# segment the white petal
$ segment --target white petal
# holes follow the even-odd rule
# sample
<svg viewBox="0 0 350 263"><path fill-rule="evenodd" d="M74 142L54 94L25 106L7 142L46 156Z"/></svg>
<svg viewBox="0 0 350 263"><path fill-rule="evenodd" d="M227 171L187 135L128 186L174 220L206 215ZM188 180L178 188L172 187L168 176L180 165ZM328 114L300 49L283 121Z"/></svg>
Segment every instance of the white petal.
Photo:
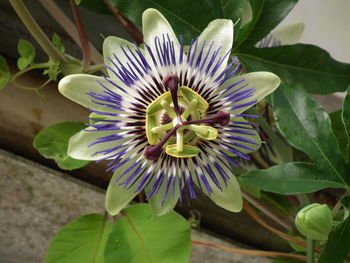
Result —
<svg viewBox="0 0 350 263"><path fill-rule="evenodd" d="M240 212L242 209L243 203L242 194L240 188L240 187L236 178L233 174L230 179L227 183L227 187L223 186L223 191L221 191L214 185L212 186L213 192L209 196L216 204L225 209L232 212Z"/></svg>
<svg viewBox="0 0 350 263"><path fill-rule="evenodd" d="M277 29L271 33L275 38L281 41L281 45L289 45L294 44L299 42L301 35L303 32L305 27L304 23L300 22L294 22L296 23L289 24L278 29Z"/></svg>
<svg viewBox="0 0 350 263"><path fill-rule="evenodd" d="M272 73L268 72L254 72L241 75L234 78L230 79L224 83L223 87L226 87L243 79L244 81L237 88L241 87L245 84L249 83L249 85L240 91L246 90L251 88L255 88L256 90L252 95L252 96L237 102L233 102L231 106L235 106L243 104L248 103L255 100L258 102L259 101L274 91L280 84L280 78L276 75ZM230 111L231 114L239 114L243 112L253 105L247 105L249 106L244 106Z"/></svg>
<svg viewBox="0 0 350 263"><path fill-rule="evenodd" d="M93 93L104 94L103 88L98 82L104 85L109 89L118 94L129 99L130 99L127 95L115 87L104 79L104 78L86 74L74 74L65 77L59 82L58 87L60 93L71 100L83 106L97 111L112 112L117 112L117 111L105 106L99 105L93 102L93 98L86 93L92 92ZM120 83L115 80L112 81L119 85Z"/></svg>
<svg viewBox="0 0 350 263"><path fill-rule="evenodd" d="M117 169L112 178L108 186L106 194L106 209L110 215L114 216L118 214L138 193L136 191L138 187L138 183L135 183L130 189L126 189L129 187L124 187L123 185L119 185L122 180L117 182L116 181L119 177L125 171L136 161L137 157L131 159L122 166ZM132 171L125 175L125 179L129 175L130 175Z"/></svg>
<svg viewBox="0 0 350 263"><path fill-rule="evenodd" d="M81 131L76 134L70 138L68 148L68 155L76 159L83 160L98 160L112 155L116 153L114 152L110 153L105 155L105 154L94 154L97 152L104 150L110 149L128 141L131 137L127 137L123 139L101 143L95 144L91 146L89 145L97 141L97 139L103 137L115 134L119 131L113 130L108 130L106 131ZM90 127L86 130L93 130L95 129Z"/></svg>
<svg viewBox="0 0 350 263"><path fill-rule="evenodd" d="M178 64L180 49L180 45L178 40L168 21L166 19L158 10L150 8L145 11L144 12L142 17L144 42L149 46L150 50L146 49L145 56L147 60L151 66L153 72L159 72L163 78L165 75L176 73L178 69L172 65L172 61L169 66L162 65L161 60L159 59L155 41L159 41L162 46L163 41L167 42L166 43L170 40L172 43L174 50L175 58ZM156 78L158 78L158 74L154 74ZM153 61L153 57L155 59L156 65ZM161 58L163 56L160 54ZM152 57L151 52L153 55ZM158 80L161 81L161 79Z"/></svg>
<svg viewBox="0 0 350 263"><path fill-rule="evenodd" d="M170 185L166 198L163 203L164 194L166 191L166 185L167 179L165 178L157 194L153 194L151 198L148 201L155 215L160 216L164 215L169 212L173 210L173 209L177 203L179 198L179 191L178 178L177 176L175 184L174 193L172 193L172 185ZM153 185L154 181L153 179L146 189L147 192L149 192Z"/></svg>
<svg viewBox="0 0 350 263"><path fill-rule="evenodd" d="M134 44L126 40L117 37L111 36L109 36L104 40L103 45L103 49L104 63L109 67L118 72L118 71L111 61L111 60L119 66L120 66L119 62L115 59L114 54L119 59L121 63L127 67L127 63L130 61L127 57L122 50L122 46L127 52L129 46L132 51L136 50L136 48ZM109 69L107 69L109 76L113 79L120 79Z"/></svg>
<svg viewBox="0 0 350 263"><path fill-rule="evenodd" d="M233 25L232 20L222 19L216 19L208 24L208 25L200 35L198 38L198 44L197 53L199 53L203 43L206 42L206 44L203 50L203 54L205 55L209 49L212 42L213 44L211 51L211 55L215 51L221 47L218 55L214 63L225 56L227 52L231 50L233 42ZM222 62L217 72L214 76L219 74L226 68L229 55L228 53L226 57ZM206 66L210 60L210 56L208 60Z"/></svg>
<svg viewBox="0 0 350 263"><path fill-rule="evenodd" d="M252 133L253 135L242 134L240 133L228 131L234 129L239 130L239 128L237 128L223 127L223 134L220 138L235 142L247 147L251 148L252 150L247 149L236 146L230 145L243 153L247 154L251 152L253 152L257 150L261 147L261 139L259 134L256 129L252 130L243 130ZM225 136L231 136L238 136L247 139L253 140L257 143L256 144L235 140L225 138L227 137ZM231 118L231 123L232 121L239 122L244 122L248 123L248 121L241 117L234 117L236 118ZM251 128L253 126L247 125L236 124L242 126ZM229 155L234 155L230 152L225 150L225 152ZM218 142L223 143L220 139Z"/></svg>
<svg viewBox="0 0 350 263"><path fill-rule="evenodd" d="M148 44L149 46L154 47L154 41L157 36L161 38L165 34L165 37L169 36L170 40L174 41L175 54L178 54L179 48L180 45L174 32L166 18L157 10L152 8L148 8L150 9L145 10L142 17L142 25L144 38L144 42Z"/></svg>
<svg viewBox="0 0 350 263"><path fill-rule="evenodd" d="M219 189L210 177L206 170L202 166L201 169L205 175L208 183L212 191L213 192L209 194L201 181L202 189L216 204L223 208L232 212L240 212L242 208L242 204L243 202L240 187L236 178L231 169L229 169L224 165L222 163L218 163L220 166L230 178L225 184L223 179L216 169L212 164L213 162L206 160L205 162L211 166L214 173L218 182L222 189L222 191ZM198 186L198 183L195 179L194 183Z"/></svg>

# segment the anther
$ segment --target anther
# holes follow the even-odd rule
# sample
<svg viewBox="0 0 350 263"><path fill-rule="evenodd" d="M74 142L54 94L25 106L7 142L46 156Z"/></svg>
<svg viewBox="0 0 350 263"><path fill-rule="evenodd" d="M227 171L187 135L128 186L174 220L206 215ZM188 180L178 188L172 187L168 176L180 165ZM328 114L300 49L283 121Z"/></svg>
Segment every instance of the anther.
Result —
<svg viewBox="0 0 350 263"><path fill-rule="evenodd" d="M167 142L169 138L175 134L177 130L182 126L178 124L169 131L168 132L162 139L161 141L160 141L155 145L146 146L143 153L145 158L149 160L157 160L160 156L163 151L163 147L166 142Z"/></svg>

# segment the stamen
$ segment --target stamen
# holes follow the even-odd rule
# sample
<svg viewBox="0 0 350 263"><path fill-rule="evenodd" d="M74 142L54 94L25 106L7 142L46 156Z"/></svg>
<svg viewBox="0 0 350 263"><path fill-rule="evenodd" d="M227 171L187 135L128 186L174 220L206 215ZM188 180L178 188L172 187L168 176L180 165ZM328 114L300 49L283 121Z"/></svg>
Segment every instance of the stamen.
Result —
<svg viewBox="0 0 350 263"><path fill-rule="evenodd" d="M177 95L178 91L178 85L180 81L178 77L174 74L173 74L166 76L162 81L164 86L168 88L171 93L172 98L175 111L176 115L177 116L179 120L181 120L181 116L180 108L178 103L178 99Z"/></svg>
<svg viewBox="0 0 350 263"><path fill-rule="evenodd" d="M160 133L164 131L170 130L173 126L172 122L169 123L155 127L151 129L151 132L154 134Z"/></svg>
<svg viewBox="0 0 350 263"><path fill-rule="evenodd" d="M170 118L173 118L171 119L175 118L176 114L174 111L174 110L169 104L166 100L162 100L164 101L161 101L161 105L168 114Z"/></svg>
<svg viewBox="0 0 350 263"><path fill-rule="evenodd" d="M183 119L187 119L188 117L193 111L196 107L198 103L198 100L197 99L193 99L190 103L187 109L182 113L181 118Z"/></svg>
<svg viewBox="0 0 350 263"><path fill-rule="evenodd" d="M225 111L219 111L213 116L209 118L197 120L194 120L183 122L183 125L198 124L205 123L212 124L219 124L222 126L226 126L229 124L230 120L230 113L229 113Z"/></svg>

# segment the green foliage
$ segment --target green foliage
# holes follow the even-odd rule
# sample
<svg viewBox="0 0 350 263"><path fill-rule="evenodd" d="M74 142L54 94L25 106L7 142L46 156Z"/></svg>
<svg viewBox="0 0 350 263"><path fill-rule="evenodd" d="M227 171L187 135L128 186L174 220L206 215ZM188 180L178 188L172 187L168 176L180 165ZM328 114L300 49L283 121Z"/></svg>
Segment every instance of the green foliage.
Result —
<svg viewBox="0 0 350 263"><path fill-rule="evenodd" d="M295 44L297 45L280 46L269 48L255 48L236 51L235 53L248 72L259 71L263 70L272 72L278 75L284 82L292 87L303 90L309 93L325 94L340 91L345 91L350 83L350 64L339 62L333 59L328 52L316 46L303 44Z"/></svg>
<svg viewBox="0 0 350 263"><path fill-rule="evenodd" d="M60 64L61 63L53 61L50 57L49 62L50 66L46 69L43 72L44 75L48 75L49 78L55 81L57 80L57 77L60 71Z"/></svg>
<svg viewBox="0 0 350 263"><path fill-rule="evenodd" d="M332 128L333 131L337 139L344 158L346 160L347 160L348 152L348 138L345 127L343 122L342 115L343 111L345 109L343 106L343 110L340 110L333 112L329 114L331 120Z"/></svg>
<svg viewBox="0 0 350 263"><path fill-rule="evenodd" d="M325 248L322 252L319 259L318 263L343 263L345 259L350 251L350 216L346 220L339 224L333 229L329 235Z"/></svg>
<svg viewBox="0 0 350 263"><path fill-rule="evenodd" d="M8 82L10 80L11 76L8 65L7 64L6 59L4 57L0 55L0 90L3 89Z"/></svg>
<svg viewBox="0 0 350 263"><path fill-rule="evenodd" d="M238 0L228 0L224 1L210 0L205 1L199 0L194 0L190 1L184 0L180 0L175 2L171 0L120 0L108 0L120 10L122 14L141 27L142 21L142 13L148 8L156 8L166 17L177 35L181 35L183 38L185 43L189 43L191 39L196 38L207 25L213 20L219 18L224 18L231 19L234 23L241 17L246 1Z"/></svg>
<svg viewBox="0 0 350 263"><path fill-rule="evenodd" d="M282 85L273 95L273 107L276 118L277 125L280 131L291 145L307 154L318 166L323 172L328 179L333 179L346 185L350 181L346 174L345 162L343 158L336 138L331 128L331 123L329 117L324 108L305 94L286 85Z"/></svg>
<svg viewBox="0 0 350 263"><path fill-rule="evenodd" d="M54 33L53 37L52 38L52 42L54 46L58 49L60 53L64 53L65 51L65 47L64 47L58 34ZM82 0L78 0L80 1Z"/></svg>
<svg viewBox="0 0 350 263"><path fill-rule="evenodd" d="M113 224L109 222L105 222L105 218L103 216L96 214L87 214L67 224L58 232L48 248L44 263L104 263L103 253L108 235L110 233Z"/></svg>
<svg viewBox="0 0 350 263"><path fill-rule="evenodd" d="M315 166L307 163L286 163L262 170L256 170L246 173L240 177L241 182L247 183L265 191L288 195L293 194L308 193L320 190L326 188L341 188L345 186L336 178L330 178Z"/></svg>
<svg viewBox="0 0 350 263"><path fill-rule="evenodd" d="M347 144L347 159L346 159L349 165L350 165L350 86L347 90L347 94L344 100L342 112L342 119L345 129L348 141Z"/></svg>
<svg viewBox="0 0 350 263"><path fill-rule="evenodd" d="M329 187L346 188L349 182L349 178L347 174L347 168L343 158L336 138L331 128L330 120L328 115L322 107L302 92L295 90L284 84L274 93L272 98L274 111L278 128L291 145L304 152L314 161L316 165L304 163L291 163L283 164L264 170L253 171L241 176L241 180L264 190L282 194L291 194L312 192L321 189Z"/></svg>
<svg viewBox="0 0 350 263"><path fill-rule="evenodd" d="M33 147L42 155L46 158L54 159L58 166L62 169L71 170L80 168L89 163L89 161L77 160L70 157L67 153L68 147L68 143L71 136L78 132L86 127L83 123L79 122L62 122L48 127L43 130L36 135L33 142Z"/></svg>
<svg viewBox="0 0 350 263"><path fill-rule="evenodd" d="M341 203L344 209L344 219L348 218L348 217L350 213L350 195L348 195L346 196L341 199Z"/></svg>
<svg viewBox="0 0 350 263"><path fill-rule="evenodd" d="M269 34L272 29L276 27L291 10L297 2L299 0L249 0L252 10L252 17L251 21L242 27L239 32L236 40L234 45L234 49L241 47L239 46L250 47L255 44L268 34Z"/></svg>
<svg viewBox="0 0 350 263"><path fill-rule="evenodd" d="M105 252L105 263L123 262L134 263L144 262L142 263L154 262L161 263L176 262L180 263L189 261L191 249L190 230L190 226L187 221L175 212L170 212L163 216L155 217L149 206L145 204L137 204L124 210L125 217L121 218L115 223L112 231L108 239Z"/></svg>
<svg viewBox="0 0 350 263"><path fill-rule="evenodd" d="M26 68L33 63L33 61L35 57L35 51L34 47L30 42L26 40L20 39L17 46L17 50L20 55L19 59L17 61L17 68L18 66L19 70L22 70Z"/></svg>

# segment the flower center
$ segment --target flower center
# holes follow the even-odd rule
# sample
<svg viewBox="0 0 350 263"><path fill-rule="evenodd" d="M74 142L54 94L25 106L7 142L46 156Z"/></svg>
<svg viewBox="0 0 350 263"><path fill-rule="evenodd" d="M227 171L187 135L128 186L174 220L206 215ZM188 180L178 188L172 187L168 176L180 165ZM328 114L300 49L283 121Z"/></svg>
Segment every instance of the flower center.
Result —
<svg viewBox="0 0 350 263"><path fill-rule="evenodd" d="M150 103L146 110L146 135L150 146L145 147L144 155L147 159L152 160L158 159L164 149L167 155L179 158L188 158L196 156L200 153L200 149L195 146L198 139L213 140L217 138L218 133L217 129L213 128L211 125L219 124L223 126L227 125L230 119L230 114L224 111L220 111L212 117L204 118L209 105L206 100L197 93L188 87L184 86L178 87L179 81L177 75L169 75L163 79L163 83L169 90Z"/></svg>

